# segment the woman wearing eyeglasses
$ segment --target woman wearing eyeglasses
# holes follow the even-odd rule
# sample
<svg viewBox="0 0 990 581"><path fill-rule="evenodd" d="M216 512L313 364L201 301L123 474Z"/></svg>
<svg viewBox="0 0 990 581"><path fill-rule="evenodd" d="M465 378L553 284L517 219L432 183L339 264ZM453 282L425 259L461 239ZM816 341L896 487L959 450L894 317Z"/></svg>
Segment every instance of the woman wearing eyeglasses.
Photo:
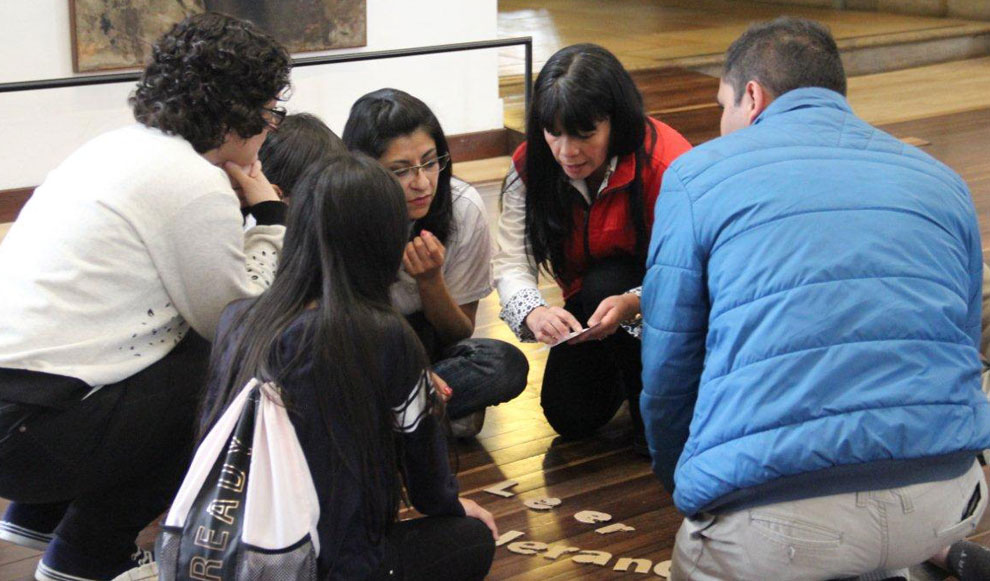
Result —
<svg viewBox="0 0 990 581"><path fill-rule="evenodd" d="M425 346L435 371L450 387L453 394L446 407L456 436L469 438L481 430L485 407L510 400L524 390L529 364L519 349L502 341L472 338L478 301L491 293L491 245L487 214L478 192L471 185L452 177L447 141L437 118L422 101L400 90L385 88L364 95L353 104L342 138L349 149L367 153L392 172L404 189L409 217L409 239L403 258L403 267L391 289L392 304L405 315Z"/></svg>

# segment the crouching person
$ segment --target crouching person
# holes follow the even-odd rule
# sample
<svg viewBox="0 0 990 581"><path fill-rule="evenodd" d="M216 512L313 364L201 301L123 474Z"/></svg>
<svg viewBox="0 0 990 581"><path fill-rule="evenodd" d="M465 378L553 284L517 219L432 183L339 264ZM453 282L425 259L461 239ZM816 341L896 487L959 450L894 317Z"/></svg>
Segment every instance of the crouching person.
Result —
<svg viewBox="0 0 990 581"><path fill-rule="evenodd" d="M299 497L314 490L319 513L305 515L317 524L306 540L318 547L315 567L317 579L429 579L476 580L485 577L494 554L497 529L492 515L472 500L458 497L458 483L448 464L446 441L438 419L443 413L443 395L426 372L429 361L413 329L390 304L389 291L404 254L408 216L403 189L390 172L368 156L347 154L313 162L294 188L285 247L279 270L270 290L257 299L232 303L221 318L205 403L204 432L231 437L221 417L253 378L270 385L273 401L283 403L313 483L292 482ZM218 551L217 572L241 558L250 550L272 560L266 574L277 568L277 549L248 547L250 499L243 505L242 532L223 533L225 548ZM396 522L403 485L413 506L425 516ZM189 547L197 529L170 512L167 524L182 521ZM191 466L190 475L209 471L216 459L209 456L205 464ZM252 475L248 472L245 479L243 494L251 499ZM175 563L162 561L162 573ZM287 528L292 515L281 515ZM244 551L228 550L239 542Z"/></svg>
<svg viewBox="0 0 990 581"><path fill-rule="evenodd" d="M806 20L782 19L752 27L729 48L719 91L722 137L683 155L669 168L658 203L642 300L644 320L642 413L656 472L686 517L675 541L672 579L830 579L875 573L878 579L920 562L973 531L986 506L987 488L975 454L990 445L990 406L980 389L980 313L982 262L979 231L969 191L959 176L941 163L856 118L844 97L846 81L834 40L823 26Z"/></svg>
<svg viewBox="0 0 990 581"><path fill-rule="evenodd" d="M136 564L135 535L168 506L188 462L209 349L222 310L230 301L258 294L271 281L282 242L285 207L259 169L257 149L285 113L275 105L288 81L290 58L283 48L251 24L209 13L187 19L161 38L130 102L138 123L97 137L68 157L38 188L0 247L0 386L0 495L13 501L0 523L0 538L45 552L35 576L43 580L111 579ZM257 226L243 231L241 207L254 216Z"/></svg>

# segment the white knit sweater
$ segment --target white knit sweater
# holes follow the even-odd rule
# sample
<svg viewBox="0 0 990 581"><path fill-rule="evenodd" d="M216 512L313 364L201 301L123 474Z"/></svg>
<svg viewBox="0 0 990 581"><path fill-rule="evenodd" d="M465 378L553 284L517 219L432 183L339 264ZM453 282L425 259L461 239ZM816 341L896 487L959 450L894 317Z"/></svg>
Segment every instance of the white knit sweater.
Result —
<svg viewBox="0 0 990 581"><path fill-rule="evenodd" d="M79 378L93 387L113 383L133 375L164 357L181 339L190 327L211 341L222 309L232 300L260 293L271 282L284 233L283 225L261 225L244 232L238 200L225 173L198 155L186 140L135 124L103 135L88 142L52 171L37 189L0 246L0 346L0 367L33 370Z"/></svg>

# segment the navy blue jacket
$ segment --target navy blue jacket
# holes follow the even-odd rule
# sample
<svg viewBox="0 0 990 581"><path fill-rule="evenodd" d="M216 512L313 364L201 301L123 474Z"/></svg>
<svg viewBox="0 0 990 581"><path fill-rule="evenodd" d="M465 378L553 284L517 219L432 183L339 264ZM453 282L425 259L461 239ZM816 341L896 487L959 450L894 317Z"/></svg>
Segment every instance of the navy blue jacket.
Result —
<svg viewBox="0 0 990 581"><path fill-rule="evenodd" d="M289 415L307 462L317 493L321 512L317 527L320 545L318 571L320 579L364 579L376 571L383 557L384 546L370 539L365 519L363 494L358 482L344 465L357 465L357 459L347 453L361 445L362 434L349 433L343 426L344 421L330 419L339 448L332 444L315 398L317 390L326 388L314 374L310 357L299 348L306 327L315 321L315 311L306 311L295 320L280 339L279 361L292 361L299 357L303 361L280 380L288 405ZM413 428L401 432L402 463L405 468L404 479L410 499L417 510L426 515L465 515L458 498L458 484L450 469L445 438L436 417L429 413L422 416ZM387 377L391 378L393 411L405 407L416 385L417 373L408 374L410 367L395 359L400 351L397 338L382 337L381 362ZM223 313L218 328L219 343L214 347L226 361L238 332L232 325L254 299L233 302ZM218 387L214 378L208 387L207 402L216 401ZM337 414L343 414L345 410L331 410Z"/></svg>

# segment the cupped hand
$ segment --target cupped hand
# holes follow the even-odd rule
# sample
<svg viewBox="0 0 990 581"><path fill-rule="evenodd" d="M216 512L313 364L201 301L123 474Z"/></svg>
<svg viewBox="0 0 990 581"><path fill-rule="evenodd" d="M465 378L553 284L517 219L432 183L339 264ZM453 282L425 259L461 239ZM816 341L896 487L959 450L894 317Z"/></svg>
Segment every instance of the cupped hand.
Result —
<svg viewBox="0 0 990 581"><path fill-rule="evenodd" d="M403 268L412 277L420 280L427 279L432 279L440 274L445 258L445 247L432 233L423 229L420 234L407 244L403 256Z"/></svg>
<svg viewBox="0 0 990 581"><path fill-rule="evenodd" d="M555 344L571 332L581 330L583 327L571 313L560 307L551 307L541 306L532 310L525 319L525 323L538 341L551 345Z"/></svg>

